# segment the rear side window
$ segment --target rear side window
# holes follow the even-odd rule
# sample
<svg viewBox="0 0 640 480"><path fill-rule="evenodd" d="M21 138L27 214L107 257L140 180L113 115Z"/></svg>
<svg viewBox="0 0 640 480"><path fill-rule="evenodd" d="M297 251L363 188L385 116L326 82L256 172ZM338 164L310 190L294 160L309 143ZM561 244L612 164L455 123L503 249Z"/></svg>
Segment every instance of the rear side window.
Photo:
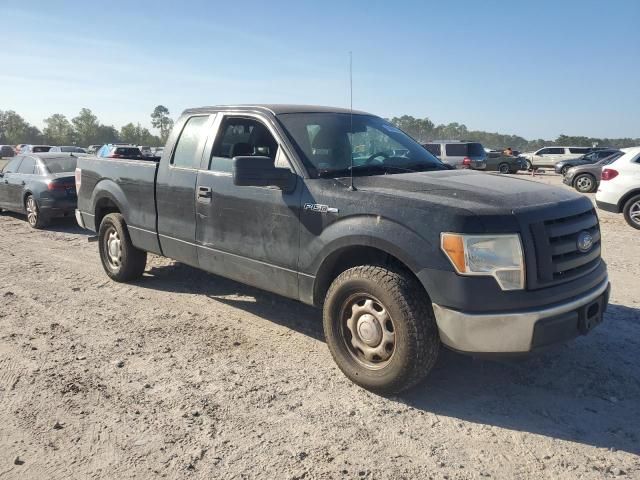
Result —
<svg viewBox="0 0 640 480"><path fill-rule="evenodd" d="M426 151L428 151L435 156L438 157L441 155L441 145L439 144L427 144L423 146L428 150Z"/></svg>
<svg viewBox="0 0 640 480"><path fill-rule="evenodd" d="M139 157L141 153L139 149L134 147L117 147L114 153L118 155L120 155L124 157Z"/></svg>
<svg viewBox="0 0 640 480"><path fill-rule="evenodd" d="M565 153L564 148L558 148L554 147L552 148L547 148L543 149L538 153L541 154L547 154L545 155L553 154L551 155L563 154Z"/></svg>
<svg viewBox="0 0 640 480"><path fill-rule="evenodd" d="M3 173L14 173L16 172L21 161L23 157L21 156L17 156L19 157L16 157L7 164L3 170Z"/></svg>
<svg viewBox="0 0 640 480"><path fill-rule="evenodd" d="M569 148L569 152L572 154L585 154L589 152L591 150L588 148Z"/></svg>
<svg viewBox="0 0 640 480"><path fill-rule="evenodd" d="M196 169L200 167L200 159L197 155L200 141L205 133L203 128L209 117L207 116L194 116L187 121L181 133L176 146L171 163L176 167Z"/></svg>
<svg viewBox="0 0 640 480"><path fill-rule="evenodd" d="M17 173L26 174L33 174L34 172L35 163L35 159L31 157L25 157L20 166Z"/></svg>
<svg viewBox="0 0 640 480"><path fill-rule="evenodd" d="M35 153L42 153L47 152L49 151L51 147L47 146L34 146L32 150L34 154Z"/></svg>
<svg viewBox="0 0 640 480"><path fill-rule="evenodd" d="M468 146L468 152L469 156L481 156L485 154L484 148L483 148L482 144L478 143L469 143Z"/></svg>
<svg viewBox="0 0 640 480"><path fill-rule="evenodd" d="M445 148L447 156L468 156L468 144L464 143L453 143L451 144L446 144Z"/></svg>

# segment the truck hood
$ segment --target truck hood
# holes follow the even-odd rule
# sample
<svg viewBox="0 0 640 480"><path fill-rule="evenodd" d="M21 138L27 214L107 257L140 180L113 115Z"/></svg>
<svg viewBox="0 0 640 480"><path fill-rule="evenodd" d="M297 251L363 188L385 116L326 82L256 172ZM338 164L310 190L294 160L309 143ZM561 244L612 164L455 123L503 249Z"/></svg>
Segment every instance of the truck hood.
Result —
<svg viewBox="0 0 640 480"><path fill-rule="evenodd" d="M568 190L543 184L529 180L466 170L443 171L363 177L355 177L354 182L357 190L445 205L450 208L461 208L477 214L512 214L546 206L556 206L559 202L589 200L578 194Z"/></svg>

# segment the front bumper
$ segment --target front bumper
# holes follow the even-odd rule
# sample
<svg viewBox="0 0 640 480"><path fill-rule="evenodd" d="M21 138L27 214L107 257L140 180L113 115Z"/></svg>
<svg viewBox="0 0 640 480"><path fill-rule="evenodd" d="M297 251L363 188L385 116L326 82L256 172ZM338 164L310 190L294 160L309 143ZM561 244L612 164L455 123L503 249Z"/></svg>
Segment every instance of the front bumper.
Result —
<svg viewBox="0 0 640 480"><path fill-rule="evenodd" d="M573 186L573 176L565 175L563 178L563 182L564 184L569 186Z"/></svg>
<svg viewBox="0 0 640 480"><path fill-rule="evenodd" d="M577 297L561 303L536 309L493 313L472 313L450 309L434 303L433 308L442 342L449 347L460 352L489 354L494 353L526 353L536 348L564 341L581 334L586 334L601 321L609 299L610 283L606 280L593 289Z"/></svg>

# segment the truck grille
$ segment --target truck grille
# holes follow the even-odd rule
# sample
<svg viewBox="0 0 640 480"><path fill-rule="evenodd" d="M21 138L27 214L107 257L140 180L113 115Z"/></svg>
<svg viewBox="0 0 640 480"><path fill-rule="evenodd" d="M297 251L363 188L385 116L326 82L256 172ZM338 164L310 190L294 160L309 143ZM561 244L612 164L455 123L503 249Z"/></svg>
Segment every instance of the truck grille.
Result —
<svg viewBox="0 0 640 480"><path fill-rule="evenodd" d="M594 209L566 217L539 222L531 224L531 231L534 242L536 254L536 267L535 278L528 277L534 287L543 287L571 280L588 273L597 267L600 262L601 254L601 241L598 219ZM593 240L593 245L587 252L583 252L578 249L578 237L583 232L588 232Z"/></svg>

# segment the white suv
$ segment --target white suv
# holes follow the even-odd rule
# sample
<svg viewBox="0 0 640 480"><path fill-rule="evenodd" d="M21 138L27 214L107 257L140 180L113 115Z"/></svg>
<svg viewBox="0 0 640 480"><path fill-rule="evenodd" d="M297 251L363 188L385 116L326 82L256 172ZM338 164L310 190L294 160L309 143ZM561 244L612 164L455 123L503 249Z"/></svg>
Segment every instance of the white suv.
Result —
<svg viewBox="0 0 640 480"><path fill-rule="evenodd" d="M530 170L533 167L554 167L557 162L564 160L569 160L578 158L592 151L594 149L587 147L543 147L537 151L522 153L520 156L526 159Z"/></svg>
<svg viewBox="0 0 640 480"><path fill-rule="evenodd" d="M596 196L596 203L599 208L614 213L623 213L628 225L640 230L640 146L631 148L621 149L624 153L618 160L603 168L601 180Z"/></svg>

